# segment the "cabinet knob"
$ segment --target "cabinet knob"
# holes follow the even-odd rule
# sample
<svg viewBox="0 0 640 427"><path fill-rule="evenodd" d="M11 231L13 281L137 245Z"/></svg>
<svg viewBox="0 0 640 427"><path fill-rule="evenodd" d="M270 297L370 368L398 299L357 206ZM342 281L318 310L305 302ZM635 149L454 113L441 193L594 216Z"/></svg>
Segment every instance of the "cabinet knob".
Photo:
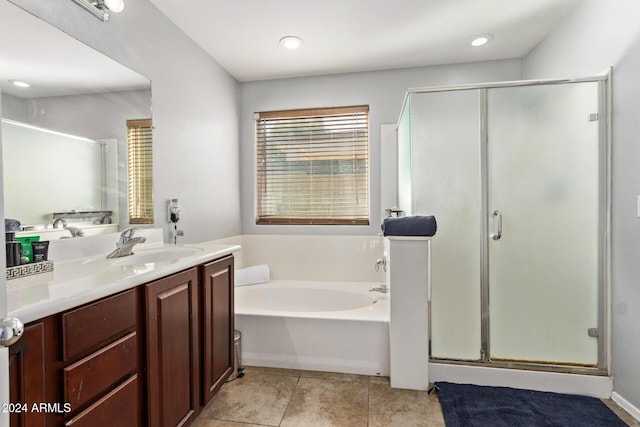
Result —
<svg viewBox="0 0 640 427"><path fill-rule="evenodd" d="M6 347L10 346L20 339L24 331L24 325L19 319L15 318L8 318L0 320L0 345Z"/></svg>

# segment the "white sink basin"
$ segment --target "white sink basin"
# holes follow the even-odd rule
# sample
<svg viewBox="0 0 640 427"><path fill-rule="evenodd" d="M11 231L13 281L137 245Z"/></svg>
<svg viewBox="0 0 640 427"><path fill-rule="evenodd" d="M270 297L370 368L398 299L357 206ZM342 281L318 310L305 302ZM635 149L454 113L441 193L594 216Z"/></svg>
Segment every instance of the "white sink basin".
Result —
<svg viewBox="0 0 640 427"><path fill-rule="evenodd" d="M134 254L124 257L111 260L109 264L120 266L141 265L139 264L156 263L166 261L174 261L197 254L203 250L201 248L189 246L178 246L168 245L159 248L147 249L142 250L134 248Z"/></svg>

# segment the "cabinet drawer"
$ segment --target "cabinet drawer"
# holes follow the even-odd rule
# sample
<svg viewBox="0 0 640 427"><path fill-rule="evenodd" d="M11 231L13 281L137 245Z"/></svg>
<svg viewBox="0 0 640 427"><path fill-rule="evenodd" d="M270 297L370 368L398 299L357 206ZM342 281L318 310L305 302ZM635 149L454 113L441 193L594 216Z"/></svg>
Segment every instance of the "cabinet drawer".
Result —
<svg viewBox="0 0 640 427"><path fill-rule="evenodd" d="M63 369L63 379L64 401L71 404L72 410L79 407L92 400L137 370L137 337L135 331L128 335L68 367Z"/></svg>
<svg viewBox="0 0 640 427"><path fill-rule="evenodd" d="M65 426L81 427L114 426L134 426L139 424L138 391L138 376L134 375L118 387L85 410L65 423Z"/></svg>
<svg viewBox="0 0 640 427"><path fill-rule="evenodd" d="M61 316L62 326L62 346L63 360L67 361L81 355L100 344L129 330L135 329L137 316L136 291L132 290L107 298L75 310L66 313Z"/></svg>

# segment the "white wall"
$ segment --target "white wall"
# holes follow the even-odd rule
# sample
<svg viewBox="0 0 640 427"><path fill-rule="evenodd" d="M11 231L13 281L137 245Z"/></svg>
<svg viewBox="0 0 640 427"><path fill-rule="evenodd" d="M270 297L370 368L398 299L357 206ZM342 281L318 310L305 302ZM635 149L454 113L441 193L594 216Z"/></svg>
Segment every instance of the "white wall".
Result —
<svg viewBox="0 0 640 427"><path fill-rule="evenodd" d="M167 241L166 203L169 198L180 198L182 210L180 226L185 232L184 242L195 242L238 234L240 230L240 218L238 151L237 82L209 56L180 30L148 0L126 1L125 12L112 16L110 21L103 23L70 1L13 0L13 2L146 77L152 81L154 135L154 201L156 225L164 227Z"/></svg>
<svg viewBox="0 0 640 427"><path fill-rule="evenodd" d="M524 59L525 78L541 78L594 75L599 73L609 66L613 66L612 153L612 293L611 313L612 317L612 354L611 358L615 392L636 408L640 407L640 316L640 220L638 217L637 197L640 193L640 145L637 140L640 133L640 27L640 2L633 0L586 0L558 26L556 30Z"/></svg>
<svg viewBox="0 0 640 427"><path fill-rule="evenodd" d="M311 235L267 235L249 234L241 237L241 264L237 264L236 268L265 264L269 265L271 279L281 280L328 281L347 282L367 282L380 283L385 282L384 270L375 271L376 260L383 257L383 238L379 236Z"/></svg>
<svg viewBox="0 0 640 427"><path fill-rule="evenodd" d="M380 134L381 124L397 123L406 90L413 87L434 86L495 81L518 80L522 78L521 60L506 60L477 63L426 67L397 70L371 72L241 83L240 88L240 168L243 172L241 178L242 234L347 234L374 235L380 232L381 215L380 198L381 145ZM255 225L255 157L253 112L274 110L321 107L346 106L351 105L370 105L370 226L297 226Z"/></svg>

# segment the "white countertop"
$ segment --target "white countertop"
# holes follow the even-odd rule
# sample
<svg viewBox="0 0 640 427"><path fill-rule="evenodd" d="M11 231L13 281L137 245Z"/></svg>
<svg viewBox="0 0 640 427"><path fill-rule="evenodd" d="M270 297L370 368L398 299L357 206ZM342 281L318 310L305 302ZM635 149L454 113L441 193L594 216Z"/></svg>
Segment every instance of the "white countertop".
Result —
<svg viewBox="0 0 640 427"><path fill-rule="evenodd" d="M146 283L236 252L240 249L240 245L225 245L213 242L179 245L156 243L135 246L131 257L107 259L106 253L62 261L54 262L53 278L44 284L27 286L7 292L8 306L8 316L17 318L25 324ZM154 251L164 252L164 259L152 262Z"/></svg>

